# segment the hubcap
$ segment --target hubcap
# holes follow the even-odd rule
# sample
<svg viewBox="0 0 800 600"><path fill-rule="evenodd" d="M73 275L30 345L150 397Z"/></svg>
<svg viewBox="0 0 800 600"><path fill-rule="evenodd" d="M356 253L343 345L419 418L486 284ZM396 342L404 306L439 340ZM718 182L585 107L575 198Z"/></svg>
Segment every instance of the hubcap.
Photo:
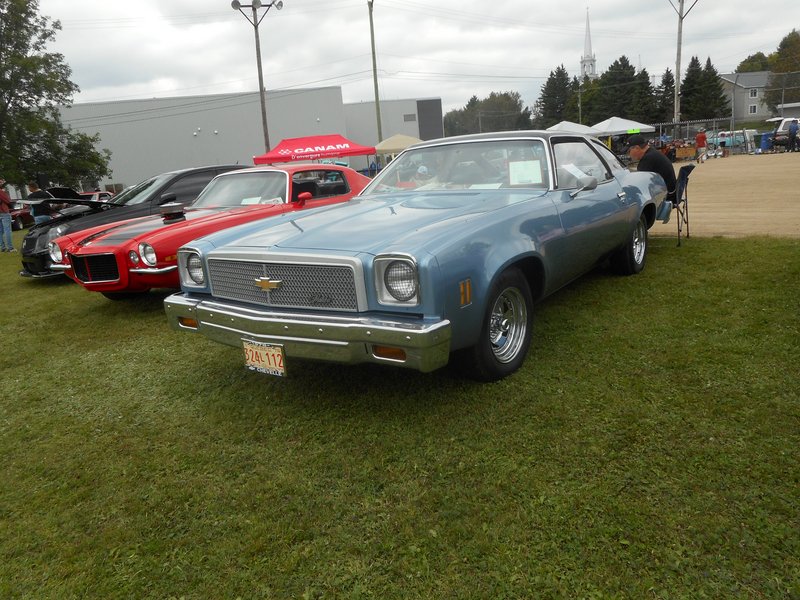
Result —
<svg viewBox="0 0 800 600"><path fill-rule="evenodd" d="M632 241L634 261L639 265L644 259L646 247L646 229L643 223L640 221L635 229Z"/></svg>
<svg viewBox="0 0 800 600"><path fill-rule="evenodd" d="M497 298L492 309L489 326L489 334L492 351L499 362L506 363L512 361L518 354L525 338L527 326L527 308L523 296L517 288L507 288Z"/></svg>

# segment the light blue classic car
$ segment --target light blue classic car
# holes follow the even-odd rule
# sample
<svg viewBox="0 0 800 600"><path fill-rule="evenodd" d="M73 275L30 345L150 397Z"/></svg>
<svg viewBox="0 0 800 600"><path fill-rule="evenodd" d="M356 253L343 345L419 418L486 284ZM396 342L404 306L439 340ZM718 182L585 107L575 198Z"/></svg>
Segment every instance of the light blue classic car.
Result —
<svg viewBox="0 0 800 600"><path fill-rule="evenodd" d="M350 364L377 363L428 372L444 366L455 352L473 377L483 381L498 380L521 367L530 346L535 301L547 296L606 259L621 274L636 274L645 266L649 228L659 216L668 219L670 209L663 180L653 173L628 171L604 145L594 138L572 134L531 131L481 134L428 141L409 148L388 165L361 194L346 204L287 215L236 227L196 240L179 250L178 259L182 291L164 300L169 322L177 330L200 333L213 340L242 348L247 368L279 376L291 371L292 358L301 358Z"/></svg>

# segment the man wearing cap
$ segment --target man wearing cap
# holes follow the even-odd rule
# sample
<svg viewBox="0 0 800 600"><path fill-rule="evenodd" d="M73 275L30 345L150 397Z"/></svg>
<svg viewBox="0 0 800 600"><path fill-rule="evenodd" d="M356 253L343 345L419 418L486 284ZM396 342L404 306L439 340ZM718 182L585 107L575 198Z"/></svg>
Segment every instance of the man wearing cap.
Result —
<svg viewBox="0 0 800 600"><path fill-rule="evenodd" d="M638 162L637 170L653 172L662 176L667 188L667 195L666 199L676 205L676 178L673 166L669 159L659 151L651 147L649 143L642 135L635 134L628 137L628 153L633 162Z"/></svg>
<svg viewBox="0 0 800 600"><path fill-rule="evenodd" d="M0 251L5 252L17 252L13 247L12 238L12 222L11 211L14 204L9 195L4 189L6 182L4 178L0 177Z"/></svg>
<svg viewBox="0 0 800 600"><path fill-rule="evenodd" d="M706 159L704 157L706 151L707 143L707 137L705 131L705 129L701 127L695 137L696 155L696 160L698 164Z"/></svg>

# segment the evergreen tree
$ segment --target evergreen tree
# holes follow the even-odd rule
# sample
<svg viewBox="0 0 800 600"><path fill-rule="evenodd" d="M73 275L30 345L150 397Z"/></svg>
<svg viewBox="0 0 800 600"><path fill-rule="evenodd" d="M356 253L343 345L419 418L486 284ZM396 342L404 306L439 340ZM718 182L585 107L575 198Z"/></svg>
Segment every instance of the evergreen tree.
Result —
<svg viewBox="0 0 800 600"><path fill-rule="evenodd" d="M681 85L680 120L690 120L705 118L704 89L706 84L700 62L697 56L693 56L690 61L683 81Z"/></svg>
<svg viewBox="0 0 800 600"><path fill-rule="evenodd" d="M674 76L670 69L667 69L662 76L660 85L656 88L655 93L656 114L655 118L656 122L671 122L674 117L674 105L675 83Z"/></svg>
<svg viewBox="0 0 800 600"><path fill-rule="evenodd" d="M26 181L42 174L49 180L73 186L78 180L96 181L108 174L109 151L97 152L93 147L99 138L73 132L64 127L59 118L58 106L69 104L78 87L70 81L71 70L60 54L47 51L47 45L54 40L60 24L38 14L38 0L0 0L0 141L0 170L8 181L20 186Z"/></svg>
<svg viewBox="0 0 800 600"><path fill-rule="evenodd" d="M730 104L724 91L723 85L718 73L714 66L713 67L709 56L703 69L703 114L698 118L715 118L726 117L730 115Z"/></svg>
<svg viewBox="0 0 800 600"><path fill-rule="evenodd" d="M592 98L588 107L591 124L613 116L628 118L631 111L633 93L637 85L635 69L624 55L611 64L607 71L603 73L597 81L599 93Z"/></svg>
<svg viewBox="0 0 800 600"><path fill-rule="evenodd" d="M587 89L586 85L580 81L577 77L573 76L570 82L569 89L569 93L564 110L563 119L577 123L586 124L586 120L583 115L583 105L584 95ZM586 84L591 80L585 78Z"/></svg>
<svg viewBox="0 0 800 600"><path fill-rule="evenodd" d="M571 84L568 73L562 63L555 71L551 71L549 76L540 93L539 97L534 106L534 127L544 129L565 119L565 111L571 92Z"/></svg>
<svg viewBox="0 0 800 600"><path fill-rule="evenodd" d="M501 131L531 129L531 110L524 106L519 92L493 92L486 98L480 101L476 95L472 97L464 108L450 111L444 116L444 127L445 135L449 136L490 131Z"/></svg>
<svg viewBox="0 0 800 600"><path fill-rule="evenodd" d="M646 123L655 122L657 119L657 105L653 87L650 81L650 77L646 69L642 69L635 77L635 82L630 96L630 100L627 118Z"/></svg>

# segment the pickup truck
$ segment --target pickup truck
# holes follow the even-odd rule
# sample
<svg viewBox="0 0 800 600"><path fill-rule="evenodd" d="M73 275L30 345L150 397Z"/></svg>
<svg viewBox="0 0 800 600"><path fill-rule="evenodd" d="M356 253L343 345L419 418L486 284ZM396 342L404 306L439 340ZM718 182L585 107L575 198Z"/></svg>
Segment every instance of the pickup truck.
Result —
<svg viewBox="0 0 800 600"><path fill-rule="evenodd" d="M798 117L788 117L786 118L780 118L770 119L769 121L776 123L777 127L773 129L772 138L773 146L788 146L788 129L791 122L798 119Z"/></svg>

